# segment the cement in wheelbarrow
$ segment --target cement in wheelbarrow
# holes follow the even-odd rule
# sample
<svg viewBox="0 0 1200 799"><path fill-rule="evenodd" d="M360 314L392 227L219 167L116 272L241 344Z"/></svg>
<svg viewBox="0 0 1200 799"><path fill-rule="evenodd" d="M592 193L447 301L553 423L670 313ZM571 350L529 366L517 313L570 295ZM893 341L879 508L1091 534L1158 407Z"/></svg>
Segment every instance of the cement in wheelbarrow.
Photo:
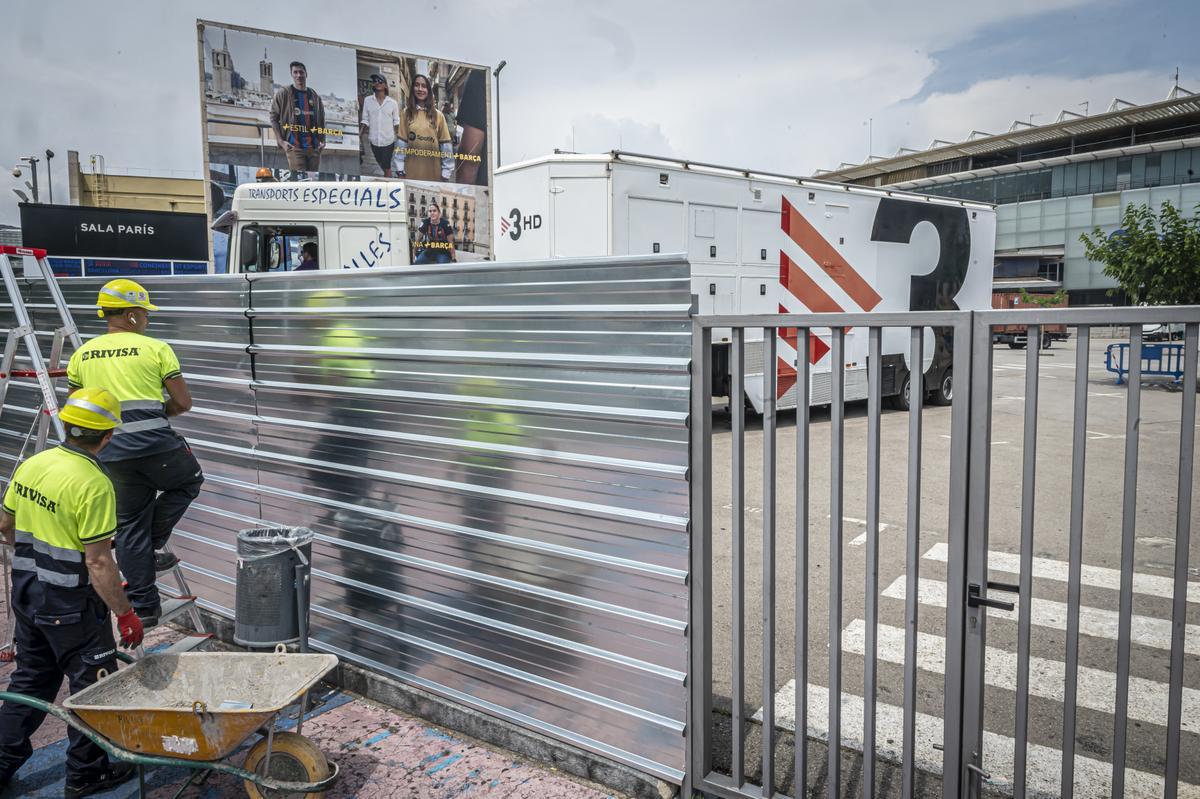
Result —
<svg viewBox="0 0 1200 799"><path fill-rule="evenodd" d="M121 747L134 752L200 761L223 759L276 714L296 700L339 663L335 655L275 653L267 654L213 652L151 655L68 698L63 705L99 733Z"/></svg>

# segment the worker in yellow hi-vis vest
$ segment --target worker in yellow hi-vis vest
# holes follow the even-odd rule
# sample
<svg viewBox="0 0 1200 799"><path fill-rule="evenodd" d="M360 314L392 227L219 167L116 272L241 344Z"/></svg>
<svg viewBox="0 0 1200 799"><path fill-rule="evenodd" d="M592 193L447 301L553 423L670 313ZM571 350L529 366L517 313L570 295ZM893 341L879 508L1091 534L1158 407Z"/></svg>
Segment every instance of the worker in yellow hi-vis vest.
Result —
<svg viewBox="0 0 1200 799"><path fill-rule="evenodd" d="M128 597L147 628L158 623L162 602L155 584L156 572L167 571L179 561L173 554L161 552L175 526L200 491L203 480L202 468L183 438L173 430L168 419L192 409L191 396L176 355L169 345L145 335L150 312L157 310L144 286L125 278L110 281L100 290L97 302L98 314L107 321L108 332L88 341L72 355L67 369L70 387L102 387L113 393L121 403L123 424L101 456L116 490L118 530L116 540L117 560L128 584Z"/></svg>
<svg viewBox="0 0 1200 799"><path fill-rule="evenodd" d="M64 445L35 454L16 469L4 495L0 526L6 547L11 547L13 578L11 601L15 619L16 667L7 690L54 702L65 676L72 695L95 683L100 669L115 673L118 661L109 610L117 616L123 646L140 646L144 629L123 592L111 545L117 527L116 502L112 483L97 458L121 420L119 400L103 389L81 389L71 394L59 415L67 437ZM103 750L74 728L68 728L65 797L82 797L110 789L134 776L133 765L110 762ZM32 753L31 738L45 718L45 713L11 701L0 707L0 791L5 788Z"/></svg>

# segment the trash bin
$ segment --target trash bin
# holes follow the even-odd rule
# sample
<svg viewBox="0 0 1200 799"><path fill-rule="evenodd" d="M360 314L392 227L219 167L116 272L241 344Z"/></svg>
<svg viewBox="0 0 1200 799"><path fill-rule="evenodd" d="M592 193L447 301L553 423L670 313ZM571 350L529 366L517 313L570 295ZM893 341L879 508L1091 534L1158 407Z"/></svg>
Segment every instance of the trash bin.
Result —
<svg viewBox="0 0 1200 799"><path fill-rule="evenodd" d="M268 647L280 643L307 643L307 626L311 544L314 534L310 529L301 527L265 527L240 530L237 536L237 562L234 641L241 646Z"/></svg>

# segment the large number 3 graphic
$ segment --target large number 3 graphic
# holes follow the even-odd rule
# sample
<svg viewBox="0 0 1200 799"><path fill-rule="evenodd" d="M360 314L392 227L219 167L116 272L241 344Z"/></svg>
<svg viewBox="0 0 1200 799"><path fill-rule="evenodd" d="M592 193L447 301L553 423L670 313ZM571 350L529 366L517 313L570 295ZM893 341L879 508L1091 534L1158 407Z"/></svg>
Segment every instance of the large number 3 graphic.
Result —
<svg viewBox="0 0 1200 799"><path fill-rule="evenodd" d="M875 241L910 243L913 230L920 222L930 222L937 229L940 245L940 254L935 268L929 274L915 275L911 278L910 311L959 310L954 299L964 284L969 267L971 246L970 226L965 208L886 198L882 198L879 204L874 222L871 239Z"/></svg>

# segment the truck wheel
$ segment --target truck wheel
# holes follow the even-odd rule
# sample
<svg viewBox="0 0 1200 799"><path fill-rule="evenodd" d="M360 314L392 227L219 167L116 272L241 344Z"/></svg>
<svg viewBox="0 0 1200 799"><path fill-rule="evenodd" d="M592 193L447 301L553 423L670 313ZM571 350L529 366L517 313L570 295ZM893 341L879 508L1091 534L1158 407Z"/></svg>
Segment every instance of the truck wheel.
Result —
<svg viewBox="0 0 1200 799"><path fill-rule="evenodd" d="M938 386L932 393L930 400L931 404L941 406L948 406L952 404L953 396L953 377L952 370L948 369L943 374Z"/></svg>
<svg viewBox="0 0 1200 799"><path fill-rule="evenodd" d="M890 403L892 408L901 411L908 411L911 406L911 399L910 395L911 385L911 381L910 376L906 375L897 394L890 397Z"/></svg>
<svg viewBox="0 0 1200 799"><path fill-rule="evenodd" d="M1042 347L1044 349L1050 349L1052 344L1053 340L1049 334L1043 334Z"/></svg>
<svg viewBox="0 0 1200 799"><path fill-rule="evenodd" d="M1024 349L1026 345L1023 343L1019 343L1015 341L1009 341L1008 346L1012 349L1017 350Z"/></svg>

